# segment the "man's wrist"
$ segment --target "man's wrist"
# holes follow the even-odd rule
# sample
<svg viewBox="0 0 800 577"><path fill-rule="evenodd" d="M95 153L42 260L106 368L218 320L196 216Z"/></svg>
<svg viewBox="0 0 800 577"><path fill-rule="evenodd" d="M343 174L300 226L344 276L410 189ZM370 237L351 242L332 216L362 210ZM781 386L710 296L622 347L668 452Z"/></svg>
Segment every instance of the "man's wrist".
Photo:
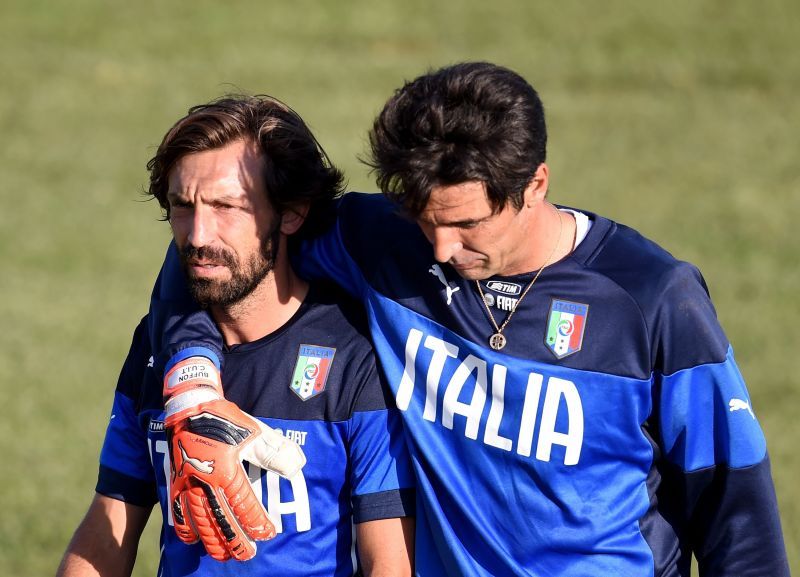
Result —
<svg viewBox="0 0 800 577"><path fill-rule="evenodd" d="M221 363L219 354L213 349L203 346L189 346L176 351L165 364L164 371L165 374L171 370L176 364L191 357L204 357L213 363L218 371L221 371Z"/></svg>
<svg viewBox="0 0 800 577"><path fill-rule="evenodd" d="M184 418L188 416L202 404L224 398L219 369L218 360L213 352L197 347L185 349L174 356L170 360L164 379L162 392L165 403L166 419L173 422L177 417Z"/></svg>

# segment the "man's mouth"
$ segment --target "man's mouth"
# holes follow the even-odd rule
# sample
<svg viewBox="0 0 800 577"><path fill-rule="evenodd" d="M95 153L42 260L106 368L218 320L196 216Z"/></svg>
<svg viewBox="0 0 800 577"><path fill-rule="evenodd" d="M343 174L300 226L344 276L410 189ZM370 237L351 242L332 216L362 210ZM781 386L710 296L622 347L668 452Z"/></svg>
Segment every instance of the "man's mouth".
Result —
<svg viewBox="0 0 800 577"><path fill-rule="evenodd" d="M214 274L227 267L223 263L203 260L189 260L187 264L192 275L200 277L209 276Z"/></svg>
<svg viewBox="0 0 800 577"><path fill-rule="evenodd" d="M478 261L473 259L474 260L458 260L460 261L452 260L450 261L450 265L457 270L465 270L473 268L477 265Z"/></svg>
<svg viewBox="0 0 800 577"><path fill-rule="evenodd" d="M193 267L208 267L225 266L221 263L205 261L190 261L189 264Z"/></svg>

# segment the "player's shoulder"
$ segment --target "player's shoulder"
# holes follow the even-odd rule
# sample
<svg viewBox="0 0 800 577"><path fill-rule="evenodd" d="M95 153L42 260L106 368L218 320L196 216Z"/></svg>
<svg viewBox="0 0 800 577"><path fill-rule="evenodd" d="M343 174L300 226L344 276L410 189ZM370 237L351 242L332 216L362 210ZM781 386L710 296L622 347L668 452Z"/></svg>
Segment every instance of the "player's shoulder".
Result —
<svg viewBox="0 0 800 577"><path fill-rule="evenodd" d="M361 270L368 279L373 277L374 273L381 269L386 261L394 256L407 250L410 243L423 238L415 222L401 213L399 207L379 193L368 193L350 192L343 196L339 203L338 220L340 234L349 255L358 263Z"/></svg>
<svg viewBox="0 0 800 577"><path fill-rule="evenodd" d="M597 215L591 215L593 225L587 238L578 248L575 255L588 269L609 279L625 291L644 309L665 305L664 299L674 292L688 291L692 294L707 293L705 282L699 270L691 263L678 259L656 242L646 237L633 228Z"/></svg>
<svg viewBox="0 0 800 577"><path fill-rule="evenodd" d="M651 365L666 373L697 365L724 360L729 344L720 326L704 279L697 267L690 263L676 258L666 250L634 229L601 217L595 217L594 224L586 243L578 247L584 266L593 274L599 274L609 281L617 298L616 303L635 306L649 335L651 355Z"/></svg>
<svg viewBox="0 0 800 577"><path fill-rule="evenodd" d="M378 193L368 193L353 191L345 194L338 200L338 211L340 217L351 218L362 218L368 216L386 216L396 213L395 205L383 195Z"/></svg>
<svg viewBox="0 0 800 577"><path fill-rule="evenodd" d="M341 335L347 335L351 338L367 338L368 333L367 316L363 304L348 293L334 282L327 280L315 280L312 284L307 299L309 310L305 315L311 315L315 323L322 323Z"/></svg>
<svg viewBox="0 0 800 577"><path fill-rule="evenodd" d="M118 391L128 396L133 396L139 388L138 384L142 379L152 356L151 347L148 330L148 316L144 316L140 321L134 330L128 354L121 370L119 381L117 387Z"/></svg>
<svg viewBox="0 0 800 577"><path fill-rule="evenodd" d="M120 372L116 388L117 392L132 400L138 412L145 407L159 405L161 401L160 380L154 369L154 358L148 328L150 317L147 315L141 319L134 331L130 348L127 356Z"/></svg>
<svg viewBox="0 0 800 577"><path fill-rule="evenodd" d="M385 385L369 329L367 313L362 302L353 298L335 283L328 281L322 281L313 283L309 298L311 309L307 315L312 322L326 326L333 334L343 357L341 365L344 381L350 383L342 395L342 404L348 406L347 412L382 409L393 404L387 393L388 389Z"/></svg>
<svg viewBox="0 0 800 577"><path fill-rule="evenodd" d="M368 319L363 303L355 299L337 284L331 281L321 280L313 282L306 298L305 309L297 327L304 334L315 333L322 342L327 342L337 350L337 354L346 359L346 363L350 370L357 370L358 367L374 365L374 348L369 328Z"/></svg>

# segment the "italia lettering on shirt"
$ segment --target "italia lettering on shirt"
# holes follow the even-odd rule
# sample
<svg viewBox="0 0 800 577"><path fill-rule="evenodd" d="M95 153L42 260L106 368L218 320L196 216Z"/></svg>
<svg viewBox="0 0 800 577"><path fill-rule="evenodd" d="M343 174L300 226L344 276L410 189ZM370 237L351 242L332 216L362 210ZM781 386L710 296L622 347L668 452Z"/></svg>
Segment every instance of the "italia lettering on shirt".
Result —
<svg viewBox="0 0 800 577"><path fill-rule="evenodd" d="M533 372L528 373L521 415L512 422L511 416L505 419L505 390L508 368L500 363L490 367L486 361L471 354L461 358L459 346L433 336L426 336L419 329L411 329L406 339L404 372L396 391L396 402L399 409L405 412L409 410L417 382L424 383L425 400L421 418L430 422L438 422L447 429L455 430L454 417L459 414L465 421L463 435L476 441L483 429L482 443L507 451L514 451L521 456L549 462L553 446L558 445L565 447L563 465L575 465L579 463L584 435L583 405L577 387L569 380ZM422 347L431 352L430 360L417 378L417 358ZM468 402L461 401L461 394L469 380L474 381L472 397ZM567 426L557 427L559 411L566 415ZM454 369L446 382L442 380L446 364ZM504 436L499 433L502 425L504 431L515 430L516 436ZM484 418L485 407L489 403L488 415ZM444 388L441 403L439 392L440 387ZM540 414L539 407L542 394L544 398Z"/></svg>

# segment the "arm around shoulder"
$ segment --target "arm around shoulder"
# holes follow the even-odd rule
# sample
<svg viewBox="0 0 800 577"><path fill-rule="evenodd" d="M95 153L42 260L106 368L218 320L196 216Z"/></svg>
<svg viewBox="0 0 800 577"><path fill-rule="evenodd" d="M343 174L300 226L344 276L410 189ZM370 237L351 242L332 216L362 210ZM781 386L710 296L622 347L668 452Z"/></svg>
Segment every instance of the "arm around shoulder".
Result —
<svg viewBox="0 0 800 577"><path fill-rule="evenodd" d="M141 535L152 509L131 504L98 494L96 494L84 518L76 530L58 569L56 577L127 577L131 575Z"/></svg>

